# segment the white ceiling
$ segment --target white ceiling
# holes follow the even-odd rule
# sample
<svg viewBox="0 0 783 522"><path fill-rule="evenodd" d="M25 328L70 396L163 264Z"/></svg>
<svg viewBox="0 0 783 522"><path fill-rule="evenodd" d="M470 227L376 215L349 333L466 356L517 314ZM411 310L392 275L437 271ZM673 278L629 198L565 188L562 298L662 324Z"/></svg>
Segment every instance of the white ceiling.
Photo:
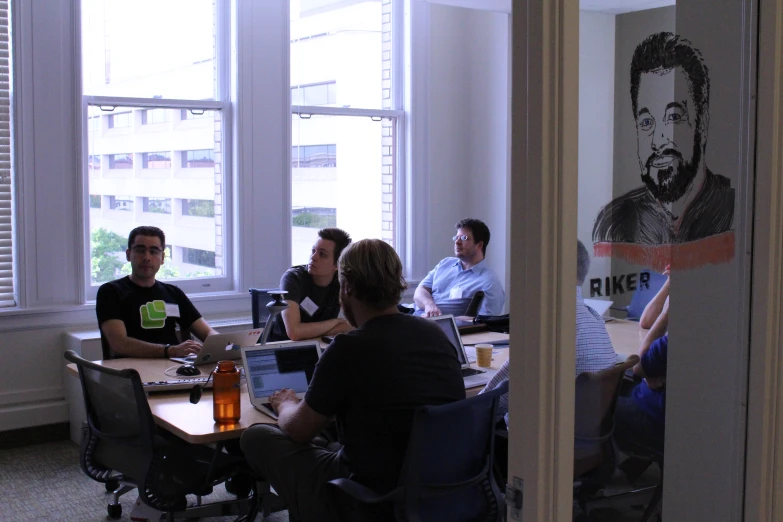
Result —
<svg viewBox="0 0 783 522"><path fill-rule="evenodd" d="M580 0L580 9L583 10L604 12L614 14L618 14L655 8L667 6L675 5L675 0Z"/></svg>

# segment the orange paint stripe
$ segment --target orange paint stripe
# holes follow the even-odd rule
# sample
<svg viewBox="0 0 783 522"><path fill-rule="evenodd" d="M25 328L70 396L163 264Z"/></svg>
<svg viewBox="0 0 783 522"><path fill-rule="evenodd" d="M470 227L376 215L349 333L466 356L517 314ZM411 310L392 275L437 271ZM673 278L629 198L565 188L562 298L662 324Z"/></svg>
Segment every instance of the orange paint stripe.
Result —
<svg viewBox="0 0 783 522"><path fill-rule="evenodd" d="M620 243L602 242L594 244L594 257L604 257L619 258L633 264L649 267L658 272L663 272L666 266L670 264L672 269L687 270L707 265L728 263L734 259L735 251L735 242L734 231L728 231L723 233L687 243L659 245L644 245L632 243Z"/></svg>

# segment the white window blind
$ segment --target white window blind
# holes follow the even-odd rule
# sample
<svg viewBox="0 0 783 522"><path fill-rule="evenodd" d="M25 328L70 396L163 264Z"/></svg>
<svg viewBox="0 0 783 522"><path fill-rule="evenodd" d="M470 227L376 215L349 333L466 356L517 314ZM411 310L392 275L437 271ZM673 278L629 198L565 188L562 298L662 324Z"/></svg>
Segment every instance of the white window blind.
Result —
<svg viewBox="0 0 783 522"><path fill-rule="evenodd" d="M10 91L11 71L9 5L9 1L0 1L0 307L8 307L16 305L14 290L13 263L13 237L12 200L13 188L12 184L11 137L11 114Z"/></svg>

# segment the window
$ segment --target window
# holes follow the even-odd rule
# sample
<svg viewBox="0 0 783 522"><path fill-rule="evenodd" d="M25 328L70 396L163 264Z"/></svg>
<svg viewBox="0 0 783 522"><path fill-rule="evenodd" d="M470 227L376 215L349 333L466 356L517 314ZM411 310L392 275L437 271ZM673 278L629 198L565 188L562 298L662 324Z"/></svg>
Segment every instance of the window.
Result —
<svg viewBox="0 0 783 522"><path fill-rule="evenodd" d="M89 236L110 237L97 231L106 230L123 237L154 214L174 217L161 226L168 237L176 238L176 249L158 274L159 279L172 279L187 292L223 291L233 289L233 279L222 268L231 265L226 258L231 252L226 240L232 221L225 214L227 206L224 197L231 167L225 163L224 129L231 128L229 95L230 53L230 16L224 16L232 4L207 0L184 0L120 2L109 0L85 0L81 1L82 85L86 108L88 169L88 192L116 195L105 197L104 212L89 212ZM210 253L197 256L210 270L182 269L182 249ZM107 248L101 241L93 241L88 255L93 266ZM129 267L113 265L99 273L102 278L120 277ZM175 176L180 169L204 169L200 172L186 173L187 181L171 184L162 182ZM123 132L102 132L90 122L106 118L108 129L124 128ZM99 281L94 272L87 287L87 299L94 298ZM215 277L214 281L188 283L189 277ZM104 172L98 170L100 155L104 156ZM200 219L175 219L181 215L196 216ZM187 125L180 125L180 120L189 120Z"/></svg>
<svg viewBox="0 0 783 522"><path fill-rule="evenodd" d="M311 145L307 146L296 146L292 147L292 167L301 168L315 168L336 167L336 145Z"/></svg>
<svg viewBox="0 0 783 522"><path fill-rule="evenodd" d="M183 248L183 262L186 263L205 267L214 268L215 266L215 252L208 251L190 248Z"/></svg>
<svg viewBox="0 0 783 522"><path fill-rule="evenodd" d="M290 80L292 109L291 214L292 238L292 265L306 262L320 227L335 226L346 229L354 239L378 237L395 246L396 220L395 194L397 183L397 140L404 122L404 113L401 109L401 76L394 72L396 42L400 40L392 25L392 0L362 0L354 2L324 0L317 3L292 2L290 17ZM340 84L339 101L336 87Z"/></svg>
<svg viewBox="0 0 783 522"><path fill-rule="evenodd" d="M336 98L336 83L334 81L323 83L291 87L291 100L292 105L329 105L337 103Z"/></svg>
<svg viewBox="0 0 783 522"><path fill-rule="evenodd" d="M143 200L143 211L148 213L171 214L171 199L167 198L152 198L144 197Z"/></svg>
<svg viewBox="0 0 783 522"><path fill-rule="evenodd" d="M132 122L130 112L124 112L120 113L109 115L108 126L110 129L130 127Z"/></svg>
<svg viewBox="0 0 783 522"><path fill-rule="evenodd" d="M93 116L88 119L88 129L91 134L96 135L100 134L101 130L101 116Z"/></svg>
<svg viewBox="0 0 783 522"><path fill-rule="evenodd" d="M96 209L100 209L101 207L101 196L99 195L90 195L89 198L89 202L90 208Z"/></svg>
<svg viewBox="0 0 783 522"><path fill-rule="evenodd" d="M101 166L101 156L99 155L89 155L88 158L88 166L90 170L100 170Z"/></svg>
<svg viewBox="0 0 783 522"><path fill-rule="evenodd" d="M134 206L134 198L130 197L122 196L109 196L109 208L113 210L128 211L132 211Z"/></svg>
<svg viewBox="0 0 783 522"><path fill-rule="evenodd" d="M182 215L204 217L214 217L214 201L210 200L200 200L182 199Z"/></svg>
<svg viewBox="0 0 783 522"><path fill-rule="evenodd" d="M214 157L214 150L204 149L206 150L200 150L182 151L182 168L211 168L215 166Z"/></svg>
<svg viewBox="0 0 783 522"><path fill-rule="evenodd" d="M165 109L149 109L142 112L142 124L145 125L153 124L162 123L169 121L168 114L169 111Z"/></svg>
<svg viewBox="0 0 783 522"><path fill-rule="evenodd" d="M152 152L148 153L143 153L142 160L143 168L148 169L167 169L171 168L171 160L170 153L166 152Z"/></svg>
<svg viewBox="0 0 783 522"><path fill-rule="evenodd" d="M133 169L133 154L114 154L109 156L109 169Z"/></svg>

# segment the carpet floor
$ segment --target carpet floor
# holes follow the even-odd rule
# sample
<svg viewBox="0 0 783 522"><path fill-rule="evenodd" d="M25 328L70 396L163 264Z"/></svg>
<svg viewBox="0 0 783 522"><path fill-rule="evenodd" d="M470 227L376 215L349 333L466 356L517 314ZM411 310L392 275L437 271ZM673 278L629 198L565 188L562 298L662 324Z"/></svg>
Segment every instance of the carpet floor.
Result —
<svg viewBox="0 0 783 522"><path fill-rule="evenodd" d="M112 496L105 492L103 484L95 482L83 473L79 464L79 447L70 441L60 441L4 450L0 451L0 521L7 522L47 521L92 522L107 521L107 506ZM138 496L135 489L120 497L122 508L121 522L131 522L130 515ZM212 495L203 498L202 502L233 499L221 485L216 487ZM264 522L288 522L287 512L283 511L268 516ZM236 517L211 517L208 521L232 521ZM260 514L256 520L261 522Z"/></svg>
<svg viewBox="0 0 783 522"><path fill-rule="evenodd" d="M110 494L106 493L103 485L92 480L83 473L79 465L79 446L69 441L58 441L9 449L0 451L0 522L52 521L89 522L108 521L106 506L110 500ZM591 510L591 519L596 522L635 522L640 519L644 503L636 505L621 502L621 507L605 507ZM130 514L137 499L137 492L131 491L121 497L122 511L121 522L131 522ZM644 473L636 485L655 485L659 479L659 471L653 467ZM211 495L203 498L203 502L233 499L220 484ZM288 522L287 511L283 511L271 514L264 522ZM617 472L618 484L607 487L607 493L622 490L624 486ZM231 521L236 517L211 517L208 521ZM263 519L260 514L255 521L259 522Z"/></svg>

